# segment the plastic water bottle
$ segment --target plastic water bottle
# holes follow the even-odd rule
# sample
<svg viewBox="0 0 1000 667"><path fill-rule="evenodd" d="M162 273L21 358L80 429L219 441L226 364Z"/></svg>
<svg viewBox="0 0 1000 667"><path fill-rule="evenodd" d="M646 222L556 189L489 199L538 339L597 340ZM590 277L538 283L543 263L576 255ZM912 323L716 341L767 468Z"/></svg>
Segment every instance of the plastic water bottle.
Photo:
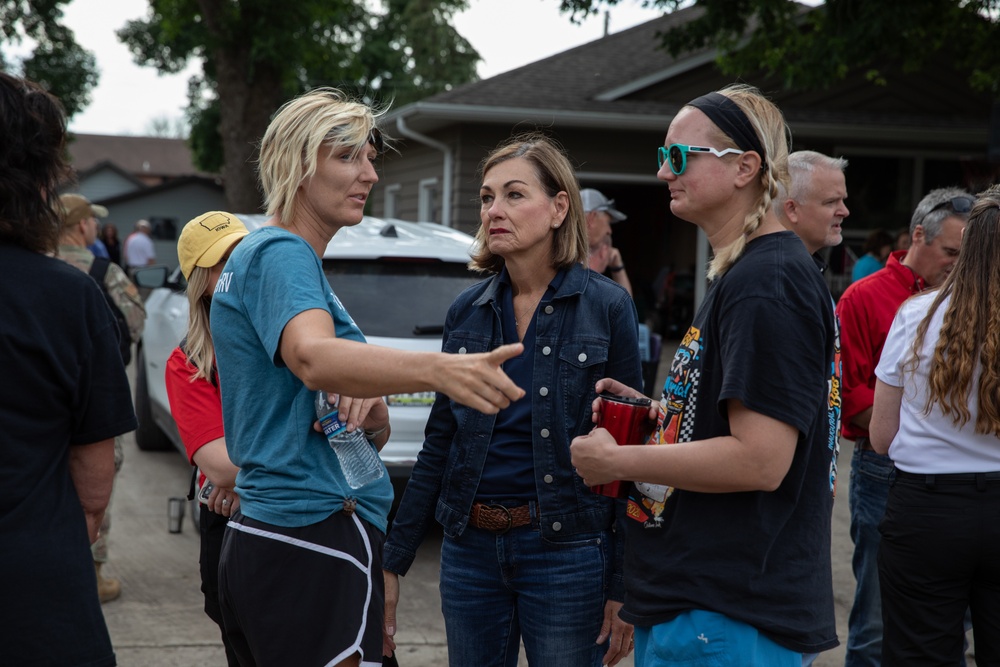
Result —
<svg viewBox="0 0 1000 667"><path fill-rule="evenodd" d="M337 455L347 483L351 488L356 489L381 478L384 474L384 467L374 446L366 439L362 428L357 428L352 432L346 431L346 423L339 420L339 394L328 394L321 390L316 393L316 414L331 447Z"/></svg>

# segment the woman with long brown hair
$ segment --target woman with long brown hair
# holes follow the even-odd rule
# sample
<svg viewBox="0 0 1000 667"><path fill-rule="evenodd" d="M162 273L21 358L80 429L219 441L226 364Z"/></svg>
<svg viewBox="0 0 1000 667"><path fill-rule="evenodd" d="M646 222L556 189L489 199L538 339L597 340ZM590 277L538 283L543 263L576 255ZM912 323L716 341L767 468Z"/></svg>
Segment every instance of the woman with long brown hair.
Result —
<svg viewBox="0 0 1000 667"><path fill-rule="evenodd" d="M39 84L0 71L0 263L8 277L0 283L0 462L0 569L6 575L0 612L0 660L4 665L115 665L115 655L100 604L91 546L96 540L113 490L115 437L136 429L128 379L119 349L115 320L95 279L55 256L63 227L58 187L69 174L65 160L66 120L61 104Z"/></svg>
<svg viewBox="0 0 1000 667"><path fill-rule="evenodd" d="M978 664L1000 664L1000 394L1000 186L994 186L980 195L971 211L957 263L939 290L915 296L901 306L887 337L876 372L877 380L870 433L873 447L893 460L896 476L889 493L878 558L884 627L883 666L959 664L963 655L965 609L971 609Z"/></svg>

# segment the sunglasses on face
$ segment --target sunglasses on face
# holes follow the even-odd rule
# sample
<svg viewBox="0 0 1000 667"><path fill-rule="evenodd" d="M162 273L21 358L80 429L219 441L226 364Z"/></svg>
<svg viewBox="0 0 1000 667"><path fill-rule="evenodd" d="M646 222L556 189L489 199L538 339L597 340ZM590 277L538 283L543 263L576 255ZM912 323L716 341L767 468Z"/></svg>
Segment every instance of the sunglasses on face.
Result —
<svg viewBox="0 0 1000 667"><path fill-rule="evenodd" d="M667 147L658 147L658 166L661 168L666 161L669 165L671 170L675 175L679 175L683 174L686 168L687 158L687 153L709 153L720 158L728 154L743 154L745 151L733 148L728 148L721 151L711 147L684 145L675 143Z"/></svg>
<svg viewBox="0 0 1000 667"><path fill-rule="evenodd" d="M969 213L974 204L974 199L969 196L956 196L933 207L930 212L933 212L947 207L956 213Z"/></svg>

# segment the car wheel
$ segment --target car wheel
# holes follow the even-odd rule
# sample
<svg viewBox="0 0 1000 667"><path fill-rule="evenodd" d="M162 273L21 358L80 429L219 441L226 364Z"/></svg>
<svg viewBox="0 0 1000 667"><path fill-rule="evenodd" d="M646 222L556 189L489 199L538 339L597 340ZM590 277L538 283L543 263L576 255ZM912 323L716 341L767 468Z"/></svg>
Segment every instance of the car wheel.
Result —
<svg viewBox="0 0 1000 667"><path fill-rule="evenodd" d="M172 444L168 437L153 420L148 388L146 369L144 359L144 352L141 347L137 350L136 361L135 408L138 424L135 434L136 445L142 451L162 451L172 449Z"/></svg>

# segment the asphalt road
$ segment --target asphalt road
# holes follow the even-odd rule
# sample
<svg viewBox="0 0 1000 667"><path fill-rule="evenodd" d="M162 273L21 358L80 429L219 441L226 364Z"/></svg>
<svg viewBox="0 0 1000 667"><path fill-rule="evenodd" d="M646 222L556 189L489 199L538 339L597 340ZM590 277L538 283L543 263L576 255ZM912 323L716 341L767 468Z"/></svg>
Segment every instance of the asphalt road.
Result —
<svg viewBox="0 0 1000 667"><path fill-rule="evenodd" d="M122 580L122 597L103 606L118 660L121 667L178 667L226 665L218 628L203 613L198 563L199 537L188 512L179 535L168 532L168 498L186 496L192 470L177 452L139 452L130 433L125 439L125 462L117 480L112 505L110 560L104 572ZM399 664L405 667L437 667L448 663L438 589L440 533L427 538L410 573L402 579L397 639ZM840 458L840 479L833 520L833 572L838 631L842 645L819 656L815 667L839 667L843 665L848 613L853 599L854 582L850 564L852 545L849 537L848 486L851 443L845 441ZM633 667L629 658L622 667ZM522 653L521 666L527 666Z"/></svg>

